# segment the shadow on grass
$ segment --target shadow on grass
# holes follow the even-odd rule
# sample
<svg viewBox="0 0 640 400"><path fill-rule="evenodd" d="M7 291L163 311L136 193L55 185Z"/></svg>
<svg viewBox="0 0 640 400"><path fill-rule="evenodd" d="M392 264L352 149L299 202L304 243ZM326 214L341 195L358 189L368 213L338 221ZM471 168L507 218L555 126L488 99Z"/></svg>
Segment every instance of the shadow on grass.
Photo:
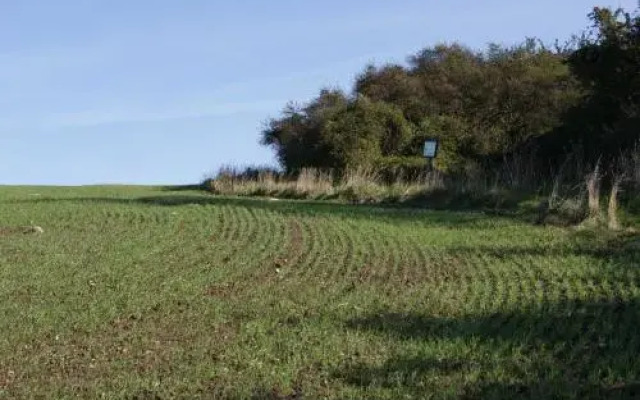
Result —
<svg viewBox="0 0 640 400"><path fill-rule="evenodd" d="M201 184L188 184L184 185L176 185L164 186L160 189L166 192L174 192L193 191L204 190L204 186Z"/></svg>
<svg viewBox="0 0 640 400"><path fill-rule="evenodd" d="M612 265L624 266L640 270L640 248L635 243L639 243L640 237L637 233L624 233L590 230L573 231L568 242L563 246L552 247L540 245L509 245L499 244L449 247L446 252L462 259L472 259L480 254L499 260L528 260L532 257L546 258L551 257L555 259L571 256L584 256L607 261Z"/></svg>
<svg viewBox="0 0 640 400"><path fill-rule="evenodd" d="M236 206L254 209L259 209L289 215L321 215L341 217L352 219L368 219L424 223L433 225L457 227L464 226L482 228L492 226L496 220L508 217L494 216L489 218L482 212L448 212L423 209L374 205L356 205L325 201L315 201L307 200L301 201L240 197L222 197L204 194L164 194L153 196L146 196L134 198L118 197L85 197L43 198L23 200L12 200L4 203L50 203L63 202L141 205L175 207L194 205L209 206Z"/></svg>
<svg viewBox="0 0 640 400"><path fill-rule="evenodd" d="M457 318L441 318L414 314L388 313L376 314L350 320L346 324L349 329L374 332L397 341L448 341L460 343L461 350L454 354L465 354L464 346L476 359L461 356L437 358L409 356L391 358L381 365L353 364L336 371L335 375L351 385L368 388L395 390L411 396L424 394L425 385L436 379L460 382L461 387L455 395L459 398L496 399L525 398L533 399L546 398L598 399L603 398L640 399L640 339L637 330L640 325L640 299L612 299L592 302L567 301L534 309ZM466 378L470 376L477 377L470 383ZM484 352L490 356L480 357Z"/></svg>

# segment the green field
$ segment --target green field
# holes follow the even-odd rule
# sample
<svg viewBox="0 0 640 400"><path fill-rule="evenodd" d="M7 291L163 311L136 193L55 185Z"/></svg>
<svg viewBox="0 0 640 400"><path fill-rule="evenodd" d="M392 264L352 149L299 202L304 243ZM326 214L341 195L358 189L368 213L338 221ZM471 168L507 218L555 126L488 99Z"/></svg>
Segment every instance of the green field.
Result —
<svg viewBox="0 0 640 400"><path fill-rule="evenodd" d="M108 398L139 399L204 398L308 399L493 398L640 398L640 248L637 236L567 228L535 226L517 215L501 216L470 212L424 211L319 203L222 198L196 192L137 187L94 187L74 188L0 187L0 350L0 398ZM8 227L40 225L45 233L25 233Z"/></svg>

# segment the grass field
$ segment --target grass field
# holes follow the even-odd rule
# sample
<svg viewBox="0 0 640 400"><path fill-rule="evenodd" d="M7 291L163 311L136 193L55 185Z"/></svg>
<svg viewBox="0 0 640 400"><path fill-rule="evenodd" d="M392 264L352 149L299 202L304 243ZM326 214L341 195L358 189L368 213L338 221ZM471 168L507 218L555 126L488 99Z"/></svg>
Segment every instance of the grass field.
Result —
<svg viewBox="0 0 640 400"><path fill-rule="evenodd" d="M640 243L634 234L535 226L518 216L500 216L469 212L421 211L318 203L222 198L196 192L137 187L95 187L73 188L0 187L0 226L39 225L45 230L40 234L0 228L0 398L102 398L147 399L196 398L245 399L362 398L381 399L640 398Z"/></svg>

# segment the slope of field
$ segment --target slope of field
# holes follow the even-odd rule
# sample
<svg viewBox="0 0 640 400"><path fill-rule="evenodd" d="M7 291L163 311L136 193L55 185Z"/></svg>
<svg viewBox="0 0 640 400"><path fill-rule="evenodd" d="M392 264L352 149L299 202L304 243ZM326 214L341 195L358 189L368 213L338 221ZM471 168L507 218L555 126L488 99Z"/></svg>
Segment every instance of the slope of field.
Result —
<svg viewBox="0 0 640 400"><path fill-rule="evenodd" d="M0 229L0 398L121 398L125 399L226 398L300 399L305 398L383 398L639 398L640 388L640 245L633 234L610 234L551 227L536 227L515 217L497 217L475 213L398 210L332 204L221 198L195 192L133 187L31 188L0 187L0 226L40 225L45 233Z"/></svg>

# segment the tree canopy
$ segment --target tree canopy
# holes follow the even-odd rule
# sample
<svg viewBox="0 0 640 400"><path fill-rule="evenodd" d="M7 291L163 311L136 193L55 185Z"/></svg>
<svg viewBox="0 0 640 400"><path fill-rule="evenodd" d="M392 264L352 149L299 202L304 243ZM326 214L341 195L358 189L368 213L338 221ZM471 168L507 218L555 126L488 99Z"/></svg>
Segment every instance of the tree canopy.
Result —
<svg viewBox="0 0 640 400"><path fill-rule="evenodd" d="M423 141L428 137L439 137L442 151L436 166L444 171L463 167L467 162L494 158L518 151L536 151L541 160L559 159L579 146L586 158L611 157L624 148L634 144L639 140L640 62L640 16L619 10L597 8L590 14L592 28L569 46L547 46L534 39L526 39L519 45L507 47L493 43L480 52L456 43L428 47L408 58L408 64L368 65L356 79L350 93L335 89L323 89L315 99L304 105L288 104L280 116L269 120L262 133L262 143L273 147L282 166L291 173L305 167L332 168L385 164L390 160L419 158Z"/></svg>

